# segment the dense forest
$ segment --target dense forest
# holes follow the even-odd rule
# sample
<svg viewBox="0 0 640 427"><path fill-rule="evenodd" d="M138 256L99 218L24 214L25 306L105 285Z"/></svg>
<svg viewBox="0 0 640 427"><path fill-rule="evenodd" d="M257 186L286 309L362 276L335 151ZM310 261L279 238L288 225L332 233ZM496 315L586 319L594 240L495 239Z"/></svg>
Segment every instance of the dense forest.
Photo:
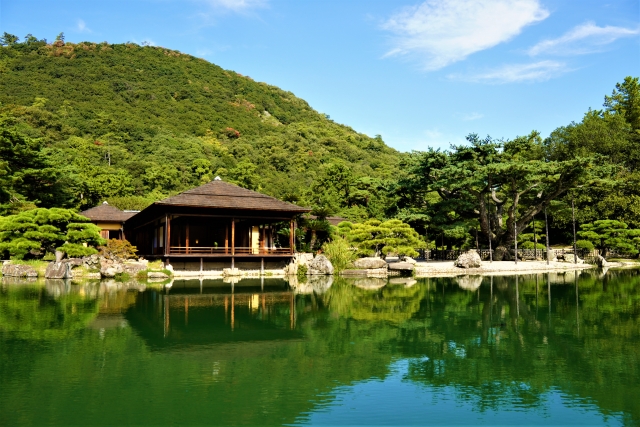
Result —
<svg viewBox="0 0 640 427"><path fill-rule="evenodd" d="M523 244L541 241L543 213L547 212L552 230L552 244L571 242L572 203L578 225L614 219L619 230L640 228L640 86L638 77L626 77L605 97L602 110L588 110L581 121L558 128L545 138L535 131L506 141L469 134L467 145L423 152L400 153L385 145L380 136L372 138L335 122L289 92L221 68L202 59L165 48L133 44L65 43L62 33L52 44L28 34L23 40L5 33L0 42L0 216L38 207L89 208L104 200L123 209L140 209L155 201L221 176L225 180L298 204L312 207L318 216L339 215L353 221L399 219L411 224L428 241L452 248L492 244L509 245L516 233Z"/></svg>

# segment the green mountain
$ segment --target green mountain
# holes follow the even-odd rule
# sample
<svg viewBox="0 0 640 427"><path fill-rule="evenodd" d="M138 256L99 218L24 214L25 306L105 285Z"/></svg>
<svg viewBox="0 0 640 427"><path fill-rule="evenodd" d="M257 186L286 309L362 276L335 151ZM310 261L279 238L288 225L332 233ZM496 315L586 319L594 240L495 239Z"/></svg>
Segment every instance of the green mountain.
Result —
<svg viewBox="0 0 640 427"><path fill-rule="evenodd" d="M153 201L198 185L219 175L225 180L286 200L354 218L381 217L388 202L385 189L392 178L397 177L400 154L386 145L379 137L372 138L332 121L289 92L221 68L202 59L164 48L129 44L45 42L30 36L22 43L7 39L0 49L0 146L11 158L0 164L0 180L5 179L0 201L3 206L31 201L39 205L87 207L106 199L122 208L139 208ZM30 159L18 159L23 154ZM41 162L37 168L29 166Z"/></svg>

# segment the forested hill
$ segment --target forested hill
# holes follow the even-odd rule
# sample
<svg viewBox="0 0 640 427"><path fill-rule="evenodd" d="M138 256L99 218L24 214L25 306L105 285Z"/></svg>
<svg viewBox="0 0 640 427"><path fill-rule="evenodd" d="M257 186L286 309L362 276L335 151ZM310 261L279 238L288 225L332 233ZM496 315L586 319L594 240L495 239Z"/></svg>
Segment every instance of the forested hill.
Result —
<svg viewBox="0 0 640 427"><path fill-rule="evenodd" d="M129 44L45 42L29 36L24 42L12 42L0 48L0 101L2 129L42 153L13 153L33 158L16 159L48 172L31 182L47 182L47 186L25 185L30 179L13 179L13 190L0 191L0 203L5 205L11 200L34 201L41 205L88 207L106 199L123 208L136 208L208 181L219 174L223 179L290 201L353 217L381 216L385 183L397 174L399 153L385 145L379 137L371 138L334 122L291 93L217 66L202 59L164 48ZM17 173L9 164L5 177ZM349 182L346 192L343 182Z"/></svg>

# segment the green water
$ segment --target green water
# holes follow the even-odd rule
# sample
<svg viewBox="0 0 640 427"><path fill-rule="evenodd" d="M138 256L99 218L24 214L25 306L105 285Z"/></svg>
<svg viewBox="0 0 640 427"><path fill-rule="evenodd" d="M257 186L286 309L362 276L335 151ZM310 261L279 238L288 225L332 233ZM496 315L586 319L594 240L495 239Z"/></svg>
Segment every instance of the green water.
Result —
<svg viewBox="0 0 640 427"><path fill-rule="evenodd" d="M0 425L203 425L396 425L451 424L640 425L640 273L635 270L598 272L457 279L441 278L387 284L383 282L336 279L323 293L319 285L315 293L293 294L284 280L245 280L233 285L219 281L174 282L169 290L113 282L67 283L61 281L16 283L4 278L0 290Z"/></svg>

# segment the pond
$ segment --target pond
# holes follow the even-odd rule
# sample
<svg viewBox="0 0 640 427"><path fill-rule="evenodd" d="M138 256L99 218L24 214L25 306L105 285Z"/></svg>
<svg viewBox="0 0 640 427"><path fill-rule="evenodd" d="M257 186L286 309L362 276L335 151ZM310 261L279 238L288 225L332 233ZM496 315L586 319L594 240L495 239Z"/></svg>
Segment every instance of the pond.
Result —
<svg viewBox="0 0 640 427"><path fill-rule="evenodd" d="M101 425L141 424L288 425L544 424L551 425L640 425L640 273L636 270L510 276L439 278L387 282L335 279L321 286L308 286L306 293L292 292L286 282L278 279L244 280L234 284L214 280L173 282L171 287L151 288L141 283L37 281L29 283L2 278L0 299L0 425L47 425L70 424Z"/></svg>

